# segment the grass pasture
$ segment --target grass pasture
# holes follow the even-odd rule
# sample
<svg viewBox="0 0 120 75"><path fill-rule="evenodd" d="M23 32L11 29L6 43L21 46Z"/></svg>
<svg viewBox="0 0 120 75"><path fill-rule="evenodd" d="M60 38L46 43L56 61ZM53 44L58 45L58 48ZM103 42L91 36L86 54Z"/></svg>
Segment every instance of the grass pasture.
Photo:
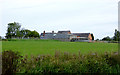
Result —
<svg viewBox="0 0 120 75"><path fill-rule="evenodd" d="M64 42L53 40L15 40L13 41L2 41L2 51L9 50L17 51L21 53L19 54L26 55L34 55L45 54L49 54L54 55L56 50L62 52L68 52L77 54L79 51L83 54L85 54L91 52L103 53L107 51L108 52L113 52L118 51L118 44L116 43L95 43L79 42Z"/></svg>

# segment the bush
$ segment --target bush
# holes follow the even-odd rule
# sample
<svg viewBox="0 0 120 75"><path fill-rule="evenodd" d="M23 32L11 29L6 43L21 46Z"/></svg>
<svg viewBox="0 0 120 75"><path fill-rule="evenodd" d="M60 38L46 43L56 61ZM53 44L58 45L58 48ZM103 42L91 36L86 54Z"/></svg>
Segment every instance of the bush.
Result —
<svg viewBox="0 0 120 75"><path fill-rule="evenodd" d="M17 41L17 39L8 39L8 41Z"/></svg>
<svg viewBox="0 0 120 75"><path fill-rule="evenodd" d="M74 54L71 54L67 52L61 53L60 52L60 51L55 52L55 56L48 55L44 55L34 56L32 54L30 58L28 58L27 54L23 59L19 54L19 53L11 51L6 51L4 52L3 53L3 74L10 73L8 74L19 73L28 73L37 74L35 73L44 74L55 73L62 74L60 73L75 74L79 74L86 73L84 74L93 73L120 73L120 56L113 53L109 54L107 53L100 55L99 55L96 53L90 53L86 55L80 54L80 52L79 51L78 55Z"/></svg>
<svg viewBox="0 0 120 75"><path fill-rule="evenodd" d="M8 41L8 39L2 39L2 41Z"/></svg>
<svg viewBox="0 0 120 75"><path fill-rule="evenodd" d="M87 73L120 73L120 67L118 63L118 61L113 61L115 60L112 55L108 54L100 55L95 54L97 53L85 55L78 54L80 55L70 54L67 52L63 53L65 54L61 54L58 52L57 51L54 57L52 56L45 55L37 57L33 57L29 60L24 59L24 61L26 64L24 69L25 71L25 73L41 73L39 74L44 73L42 74L47 73L69 73L67 74L72 73L72 74L76 73L74 74ZM114 65L113 64L112 66L113 62L117 62ZM112 58L114 59L111 59Z"/></svg>
<svg viewBox="0 0 120 75"><path fill-rule="evenodd" d="M0 35L0 40L1 42L2 38Z"/></svg>
<svg viewBox="0 0 120 75"><path fill-rule="evenodd" d="M9 74L10 75L14 73L18 72L19 68L20 64L19 66L20 60L22 58L21 54L20 56L18 52L14 52L10 50L11 51L4 51L2 54L2 74L4 75L8 75Z"/></svg>

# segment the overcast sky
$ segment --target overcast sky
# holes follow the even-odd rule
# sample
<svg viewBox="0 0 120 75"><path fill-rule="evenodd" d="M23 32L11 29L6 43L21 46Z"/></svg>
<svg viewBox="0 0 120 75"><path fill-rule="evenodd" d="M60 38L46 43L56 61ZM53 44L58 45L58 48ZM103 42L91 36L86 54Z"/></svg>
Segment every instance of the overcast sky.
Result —
<svg viewBox="0 0 120 75"><path fill-rule="evenodd" d="M118 1L120 0L0 0L0 35L4 37L7 29L7 24L13 22L19 22L22 26L22 28L39 31L38 32L40 33L44 31L45 30L46 32L50 32L54 30L56 32L60 30L70 30L73 34L74 32L81 33L86 32L93 33L96 40L97 38L101 39L106 36L108 36L112 37L114 34L114 30L117 29L118 29Z"/></svg>

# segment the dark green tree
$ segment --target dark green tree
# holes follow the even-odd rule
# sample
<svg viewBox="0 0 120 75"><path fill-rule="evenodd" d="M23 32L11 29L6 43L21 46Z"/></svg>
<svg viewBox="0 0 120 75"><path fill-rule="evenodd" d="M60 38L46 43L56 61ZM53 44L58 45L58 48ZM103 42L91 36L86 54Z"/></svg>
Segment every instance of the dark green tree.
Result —
<svg viewBox="0 0 120 75"><path fill-rule="evenodd" d="M30 37L31 31L27 29L22 29L20 32L21 36L24 38L29 38Z"/></svg>
<svg viewBox="0 0 120 75"><path fill-rule="evenodd" d="M115 31L113 39L115 41L120 41L119 38L120 40L120 33L119 30L118 32L116 28Z"/></svg>
<svg viewBox="0 0 120 75"><path fill-rule="evenodd" d="M91 34L92 40L94 40L94 38L93 34Z"/></svg>
<svg viewBox="0 0 120 75"><path fill-rule="evenodd" d="M1 35L0 37L0 41L2 39Z"/></svg>
<svg viewBox="0 0 120 75"><path fill-rule="evenodd" d="M96 39L96 41L99 41L99 39Z"/></svg>
<svg viewBox="0 0 120 75"><path fill-rule="evenodd" d="M108 35L107 37L105 37L101 40L106 41L111 41L111 39Z"/></svg>
<svg viewBox="0 0 120 75"><path fill-rule="evenodd" d="M14 23L10 23L9 22L8 27L6 35L6 38L13 38L20 37L20 29L21 25L19 23L15 22Z"/></svg>
<svg viewBox="0 0 120 75"><path fill-rule="evenodd" d="M20 32L21 36L24 38L30 38L28 37L33 38L39 38L40 37L38 32L34 30L35 31L31 31L27 29L22 29Z"/></svg>
<svg viewBox="0 0 120 75"><path fill-rule="evenodd" d="M40 37L38 32L34 30L35 31L31 31L30 36L30 37L39 38Z"/></svg>

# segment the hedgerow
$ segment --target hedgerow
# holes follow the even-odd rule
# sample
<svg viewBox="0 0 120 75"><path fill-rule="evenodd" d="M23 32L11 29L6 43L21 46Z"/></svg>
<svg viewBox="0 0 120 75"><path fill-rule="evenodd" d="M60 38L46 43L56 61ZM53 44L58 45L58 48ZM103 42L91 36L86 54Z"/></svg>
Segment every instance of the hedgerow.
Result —
<svg viewBox="0 0 120 75"><path fill-rule="evenodd" d="M90 53L86 55L80 54L80 52L79 51L78 55L74 54L71 54L67 52L61 53L58 51L55 52L55 56L47 55L41 55L37 56L31 55L31 56L29 59L27 55L23 57L17 52L9 51L4 51L2 55L3 57L3 73L6 74L5 72L16 73L28 73L37 74L54 73L63 73L74 74L78 74L87 73L85 74L92 73L120 73L120 56L118 54L112 53L108 53L106 52L105 54L99 55L96 53ZM9 70L10 68L10 72ZM15 61L12 61L13 60ZM9 67L10 66L12 67Z"/></svg>

